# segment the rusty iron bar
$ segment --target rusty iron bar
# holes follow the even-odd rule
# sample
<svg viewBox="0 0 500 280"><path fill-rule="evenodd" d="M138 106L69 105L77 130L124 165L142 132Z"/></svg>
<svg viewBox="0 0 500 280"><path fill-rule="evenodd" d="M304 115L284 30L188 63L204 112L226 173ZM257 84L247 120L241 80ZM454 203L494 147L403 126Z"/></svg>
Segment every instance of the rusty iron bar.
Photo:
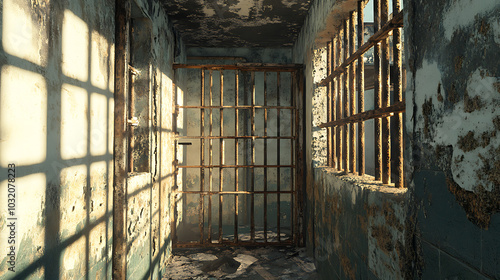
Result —
<svg viewBox="0 0 500 280"><path fill-rule="evenodd" d="M299 182L299 172L298 168L299 154L299 141L297 137L295 140L295 145L294 160L293 164L295 167L292 171L295 176L295 181L293 185L293 191L295 199L294 215L295 227L294 234L292 235L294 238L294 243L298 245L299 237L299 207L300 207L298 190ZM292 105L297 109L294 110L295 122L295 131L294 135L298 137L299 129L299 114L298 107L299 93L300 87L299 89L298 83L301 81L298 76L298 72L293 72L294 82L294 90L292 94L294 96Z"/></svg>
<svg viewBox="0 0 500 280"><path fill-rule="evenodd" d="M204 191L205 179L205 170L204 172L205 159L204 155L205 153L204 148L205 144L205 140L203 138L200 142L200 164L201 162L200 171L200 191ZM200 215L199 219L200 239L200 243L204 244L204 196L200 193ZM205 103L205 70L201 68L201 92L200 101L202 107ZM201 107L200 114L201 121L200 126L200 135L202 136L204 135L205 117L205 109Z"/></svg>
<svg viewBox="0 0 500 280"><path fill-rule="evenodd" d="M221 166L219 169L219 191L222 192L223 184L223 174L224 158L224 141L221 137L219 144L220 151L219 154L219 162ZM222 220L223 214L222 210L223 203L223 199L222 195L219 195L219 242L222 242L223 231L222 226ZM220 70L220 105L223 106L223 87L224 83L223 82L223 72L224 71ZM219 130L220 128L219 135L222 137L224 133L223 116L223 108L220 108L220 118Z"/></svg>
<svg viewBox="0 0 500 280"><path fill-rule="evenodd" d="M388 116L382 118L382 180L383 184L390 184L391 169L390 171L391 150L390 127L390 119ZM382 58L381 62L382 80L382 107L388 107L390 102L390 65L389 60L390 58L389 37L381 41L381 54ZM380 12L381 12L381 16L380 16L382 24L385 24L388 20L389 0L382 0Z"/></svg>
<svg viewBox="0 0 500 280"><path fill-rule="evenodd" d="M331 149L332 151L332 145L330 137L331 131L328 127L327 132L327 155L328 163L327 165L331 167L333 161L332 154ZM330 81L327 87L327 122L331 122L331 103L330 101L332 97L331 86L330 87L331 83ZM329 41L328 40L326 49L327 55L327 60L326 58L327 66L327 76L330 75L332 67L331 62L331 41Z"/></svg>
<svg viewBox="0 0 500 280"><path fill-rule="evenodd" d="M255 243L255 216L254 212L255 204L255 199L254 195L255 187L255 175L254 168L250 168L251 176L251 193L252 191L251 198L251 241ZM251 97L251 103L252 107L255 106L255 72L251 72L251 90L252 88ZM255 164L255 141L252 137L251 144L251 165L254 166ZM251 128L252 126L251 136L255 135L255 108L253 108L251 118Z"/></svg>
<svg viewBox="0 0 500 280"><path fill-rule="evenodd" d="M234 65L225 65L203 64L198 65L190 64L173 64L173 69L185 68L190 69L195 69L218 70L232 70L251 71L255 72L262 71L287 72L292 72L302 68L303 66L299 64L281 64L259 63L241 63Z"/></svg>
<svg viewBox="0 0 500 280"><path fill-rule="evenodd" d="M177 229L176 222L178 218L177 206L178 207L177 195L173 193L173 218L170 223L172 231L172 243L176 244L177 240ZM178 176L179 172L178 163L177 156L178 158L178 143L179 145L177 138L174 141L174 157L173 155L174 161L174 175L173 179L174 181L172 190L174 192L178 190ZM173 104L177 104L177 98L176 75L177 70L174 70L172 80L172 100ZM179 111L178 108L174 110L173 118L172 122L174 135L178 133L178 128L177 123ZM161 134L159 143L161 143Z"/></svg>
<svg viewBox="0 0 500 280"><path fill-rule="evenodd" d="M268 169L264 167L264 193L265 191L264 198L264 239L266 243L267 241L267 232L268 224L267 213L268 209L267 204L267 192L268 184L267 186L268 173ZM267 106L267 72L264 72L264 106ZM268 114L268 110L264 108L264 136L267 136ZM264 165L267 165L268 158L267 157L268 148L267 145L267 139L264 139Z"/></svg>
<svg viewBox="0 0 500 280"><path fill-rule="evenodd" d="M391 31L395 29L403 27L403 12L401 11L398 13L393 15L392 19L381 27L380 26L376 27L376 20L375 23L375 34L370 37L366 43L361 46L358 50L340 65L333 70L332 74L328 76L324 79L317 84L321 86L326 86L329 81L343 73L347 71L347 67L356 60L363 54L371 48L375 46L382 40L388 37ZM375 4L374 2L374 10L377 9Z"/></svg>
<svg viewBox="0 0 500 280"><path fill-rule="evenodd" d="M343 154L342 156L343 146L342 138L343 130L340 126L336 130L336 144L337 164L337 170L343 170L342 160ZM339 75L337 78L337 94L336 92L337 100L337 106L336 111L337 115L336 119L338 120L343 118L342 111L342 107L341 105L343 101L342 96L342 83L343 75ZM339 34L337 41L337 58L336 65L340 65L342 60L343 36L343 31L340 29Z"/></svg>
<svg viewBox="0 0 500 280"><path fill-rule="evenodd" d="M238 114L239 114L238 108L239 100L239 72L237 69L235 72L235 103L236 107L235 112L235 136L238 136L239 122L239 118ZM238 222L239 206L238 195L235 195L235 204L234 227L234 242L237 243L238 241ZM238 139L235 139L235 165L238 165L238 152L239 146ZM235 191L238 192L239 190L238 184L239 180L238 168L236 166L235 171Z"/></svg>
<svg viewBox="0 0 500 280"><path fill-rule="evenodd" d="M295 168L295 166L293 165L257 165L253 164L255 165L208 165L191 165L177 166L180 168L203 168L201 167L208 168L220 168L221 166L225 168L274 168Z"/></svg>
<svg viewBox="0 0 500 280"><path fill-rule="evenodd" d="M349 134L348 125L346 124L343 128L343 166L345 171L349 173L349 142L348 144ZM349 117L349 80L350 78L349 71L344 72L344 86L343 84L344 89L343 93L344 117L345 118ZM349 52L349 18L344 20L344 45L343 52L344 50L343 56L344 62L348 58ZM350 68L350 66L347 67Z"/></svg>
<svg viewBox="0 0 500 280"><path fill-rule="evenodd" d="M329 114L330 121L334 121L336 118L336 108L337 82L334 78L330 83L330 97L329 101L331 110ZM336 132L336 128L330 128L330 134L331 152L330 152L332 160L331 163L331 167L337 168L336 137L335 138ZM331 67L330 72L336 65L337 53L336 42L336 38L332 38L331 45L331 54L330 63Z"/></svg>
<svg viewBox="0 0 500 280"><path fill-rule="evenodd" d="M371 119L379 119L383 117L391 116L397 113L405 112L405 100L394 104L390 106L362 112L352 116L334 121L327 123L320 124L318 127L323 128L341 126L346 124L357 123L365 121Z"/></svg>
<svg viewBox="0 0 500 280"><path fill-rule="evenodd" d="M375 90L374 88L375 97L374 108L377 109L381 108L381 97L382 93L381 84L382 81L381 76L381 47L378 43L374 46L374 50L375 78ZM375 154L375 180L379 182L382 178L382 159L381 152L382 148L381 139L381 119L376 119L374 120ZM380 18L380 0L374 0L374 26L375 32L379 31L381 25Z"/></svg>
<svg viewBox="0 0 500 280"><path fill-rule="evenodd" d="M356 106L355 100L356 98L356 64L352 63L349 67L349 95L350 99L349 101L350 109L349 116L353 116L355 114ZM356 173L356 124L351 122L350 127L350 136L349 142L350 144L349 161L350 173ZM356 44L355 46L356 35L355 28L356 19L356 15L353 10L350 14L349 24L350 22L349 31L349 51L351 56L355 52Z"/></svg>
<svg viewBox="0 0 500 280"><path fill-rule="evenodd" d="M291 136L282 136L278 137L272 136L177 136L178 139L295 139L295 137Z"/></svg>
<svg viewBox="0 0 500 280"><path fill-rule="evenodd" d="M404 187L403 168L403 132L402 113L397 113L393 118L395 125L393 133L391 137L395 142L395 149L394 153L395 161L395 187L400 188ZM402 102L402 46L401 29L399 28L394 30L393 35L393 51L394 59L393 57L394 65L394 80L393 84L394 92L394 102ZM400 0L393 0L393 12L399 12L401 8Z"/></svg>
<svg viewBox="0 0 500 280"><path fill-rule="evenodd" d="M113 214L112 235L113 239L112 252L112 275L113 279L122 280L126 280L126 258L127 254L126 243L126 193L127 171L127 146L126 139L127 123L126 119L127 115L126 105L128 72L128 54L131 5L131 0L115 0L115 61L114 102L113 155Z"/></svg>
<svg viewBox="0 0 500 280"><path fill-rule="evenodd" d="M294 231L295 223L295 219L296 215L294 210L296 205L295 201L296 197L294 192L295 188L294 185L295 181L293 175L295 170L291 168L290 173L290 177L291 183L290 181L291 198L290 202L291 204L290 214L292 218L290 219L291 223L291 233L292 239L295 235L295 229ZM295 78L295 71L290 74L290 96L291 100L290 103L291 105L295 104L294 90ZM295 166L294 151L294 144L293 146L294 141L292 140L290 143L290 164ZM291 130L290 128L291 136L293 136L296 134L294 123L294 113L295 112L291 111L290 118Z"/></svg>
<svg viewBox="0 0 500 280"><path fill-rule="evenodd" d="M225 240L221 243L212 243L204 244L200 247L217 247L238 246L242 246L246 247L246 246L250 247L255 246L260 246L264 245L269 246L282 246L289 245L293 244L293 240L286 240L279 242L251 242L245 241L233 242L231 241ZM199 248L201 244L197 243L176 243L178 244L173 244L173 248Z"/></svg>
<svg viewBox="0 0 500 280"><path fill-rule="evenodd" d="M130 64L128 68L129 73L128 77L129 77L129 85L128 108L128 119L131 120L135 117L135 86L136 74L134 74L138 72L132 70ZM134 172L134 159L133 154L135 147L135 139L134 135L135 131L134 125L128 124L127 129L128 127L128 148L127 152L128 156L128 172ZM130 47L131 49L133 44L132 28L130 28L131 32L130 38L131 42ZM131 55L131 62L133 62L133 55Z"/></svg>
<svg viewBox="0 0 500 280"><path fill-rule="evenodd" d="M358 175L365 175L365 125L363 121L358 124ZM358 105L358 112L364 112L364 54L361 54L358 59L357 76ZM358 46L358 50L363 45L364 39L364 20L363 1L359 0L357 8L357 26Z"/></svg>
<svg viewBox="0 0 500 280"><path fill-rule="evenodd" d="M280 198L280 194L278 193L277 195L277 235L278 243L280 240L280 209L281 211L280 206L281 202ZM277 88L276 92L277 96L277 106L280 106L280 72L277 72ZM278 108L277 113L277 136L279 137L281 133L280 132L280 111ZM281 178L280 167L279 167L277 169L277 188L278 192L280 191L281 186L280 185L280 176ZM277 143L277 163L278 167L280 164L280 141L278 138Z"/></svg>
<svg viewBox="0 0 500 280"><path fill-rule="evenodd" d="M254 109L252 108L259 109L279 109L283 110L287 109L294 110L295 108L291 106L278 106L280 107L274 106L265 106L257 105L253 107L249 105L243 105L235 106L226 105L222 106L206 106L203 108L207 109L211 109L209 108L216 109L222 109L220 108L227 109ZM200 109L201 107L202 106L188 105L176 105L177 108L194 109Z"/></svg>
<svg viewBox="0 0 500 280"><path fill-rule="evenodd" d="M244 57L230 56L187 56L186 58L189 60L232 60L245 62L248 60Z"/></svg>
<svg viewBox="0 0 500 280"><path fill-rule="evenodd" d="M212 196L208 196L208 241L210 244L212 241ZM213 70L209 70L209 103L211 107L213 104ZM213 166L213 139L209 139L209 166ZM213 134L213 109L209 109L209 135L212 136ZM208 166L209 170L209 191L213 191L213 168Z"/></svg>
<svg viewBox="0 0 500 280"><path fill-rule="evenodd" d="M285 194L290 194L294 192L292 191L286 191L282 190L284 191L252 191L254 192L248 191L202 191L204 192L196 191L176 191L176 193L187 194L197 194L212 195L216 195L220 194L224 195L245 194L276 194L280 193Z"/></svg>

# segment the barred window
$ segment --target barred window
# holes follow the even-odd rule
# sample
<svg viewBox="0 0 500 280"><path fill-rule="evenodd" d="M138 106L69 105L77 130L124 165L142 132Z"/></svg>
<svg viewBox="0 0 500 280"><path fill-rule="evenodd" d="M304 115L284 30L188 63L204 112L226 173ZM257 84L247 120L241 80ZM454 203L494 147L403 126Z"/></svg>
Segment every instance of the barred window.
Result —
<svg viewBox="0 0 500 280"><path fill-rule="evenodd" d="M328 151L328 166L350 173L365 174L368 166L372 167L369 173L384 184L393 184L399 188L404 187L403 172L403 126L402 122L405 106L403 86L404 70L402 66L402 38L403 16L400 0L391 0L393 13L389 16L389 0L372 0L374 24L364 23L364 9L367 1L359 0L355 11L350 12L347 18L342 20L342 24L337 33L327 45L327 77L321 81L320 85L327 86L328 99L327 110L327 122L319 126L327 129ZM365 125L369 120L373 120L373 138L365 136ZM366 156L366 150L371 149L370 143L365 150L365 139L374 144L373 149L373 161ZM365 31L370 29L373 25L373 35L364 41ZM373 109L365 110L368 101L373 102ZM373 50L373 61L365 56ZM365 159L370 159L368 164Z"/></svg>

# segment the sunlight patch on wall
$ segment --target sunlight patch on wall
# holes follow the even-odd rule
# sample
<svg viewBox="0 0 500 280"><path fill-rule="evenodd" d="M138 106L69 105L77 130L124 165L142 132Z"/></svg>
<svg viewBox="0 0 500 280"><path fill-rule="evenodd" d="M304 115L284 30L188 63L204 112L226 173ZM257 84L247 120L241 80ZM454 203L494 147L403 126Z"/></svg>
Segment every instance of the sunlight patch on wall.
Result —
<svg viewBox="0 0 500 280"><path fill-rule="evenodd" d="M107 150L106 142L108 134L107 127L107 97L101 94L96 93L92 93L90 100L90 146L90 152L93 156L106 154Z"/></svg>
<svg viewBox="0 0 500 280"><path fill-rule="evenodd" d="M87 112L88 108L87 99L87 91L82 88L66 84L63 84L61 92L61 157L64 159L81 158L87 155L87 140L88 128Z"/></svg>
<svg viewBox="0 0 500 280"><path fill-rule="evenodd" d="M29 165L43 162L46 158L47 126L47 93L45 80L41 75L12 66L3 66L1 73L0 94L1 99L0 120L1 120L0 129L2 133L0 143L1 165L5 167L10 163L14 162L18 165Z"/></svg>
<svg viewBox="0 0 500 280"><path fill-rule="evenodd" d="M65 10L64 14L62 32L62 71L64 75L82 81L88 81L88 70L89 32L87 24L81 19L68 10Z"/></svg>
<svg viewBox="0 0 500 280"><path fill-rule="evenodd" d="M93 31L91 35L92 39L91 60L91 81L92 85L102 89L106 89L109 75L108 71L109 51L109 45L106 39L96 31Z"/></svg>
<svg viewBox="0 0 500 280"><path fill-rule="evenodd" d="M41 47L42 41L41 39L46 37L44 26L36 26L32 20L32 15L26 13L27 7L22 7L18 0L3 0L2 45L5 51L6 52L14 56L24 59L41 66L46 62L47 54L47 49Z"/></svg>

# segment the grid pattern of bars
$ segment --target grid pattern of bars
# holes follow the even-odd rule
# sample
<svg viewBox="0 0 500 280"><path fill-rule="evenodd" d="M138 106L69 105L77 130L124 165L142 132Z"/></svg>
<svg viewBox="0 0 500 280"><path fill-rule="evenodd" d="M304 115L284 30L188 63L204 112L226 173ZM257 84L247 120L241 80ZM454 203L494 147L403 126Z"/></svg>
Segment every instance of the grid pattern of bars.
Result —
<svg viewBox="0 0 500 280"><path fill-rule="evenodd" d="M174 68L200 69L201 90L199 106L185 105L177 105L177 109L198 109L200 116L200 135L179 135L177 140L196 139L200 140L200 165L176 165L176 173L181 169L199 169L200 179L199 190L176 190L180 194L199 195L199 242L180 243L174 235L174 246L179 247L205 246L216 245L235 245L256 244L255 194L263 194L263 240L259 240L258 244L289 244L298 241L298 212L297 208L298 200L296 183L299 175L297 171L298 153L298 120L297 97L298 93L297 80L299 66L293 65L229 65L189 65L175 64ZM250 242L239 240L239 203L242 195L250 197ZM234 196L234 232L232 240L223 239L223 207L224 199L226 195ZM291 215L291 238L282 240L280 220L281 211L280 204L282 194L288 194L291 198L292 208L287 215ZM268 194L274 194L277 198L277 226L276 241L268 241ZM235 101L234 105L224 105L224 72L232 69L234 73L234 93ZM287 93L291 98L290 106L283 106L280 102L280 76L282 72L291 72L290 79L291 84ZM212 199L213 195L218 196L218 241L212 241ZM250 76L250 84L246 86L250 89L251 105L241 105L239 95L241 84L247 83L242 78L245 74ZM269 106L268 101L268 89L269 83L267 73L276 73L276 106ZM224 109L235 110L234 134L230 135L224 131ZM290 164L282 164L280 150L280 140L290 140ZM223 169L234 169L234 191L224 190ZM263 104L256 104L256 72L263 72ZM219 105L213 105L213 71L219 71L220 82ZM224 140L234 139L234 164L226 164ZM281 135L280 125L282 121L280 113L288 109L290 118L290 135ZM291 186L288 190L281 188L280 171L283 167L291 169ZM250 135L238 135L243 130L239 127L247 120L240 119L239 111L250 111ZM268 164L268 142L271 138L276 140L277 149L276 154L276 164ZM240 164L239 154L245 149L239 140L249 141L249 158L250 164ZM276 190L268 190L268 168L273 168L277 169ZM277 112L273 116L277 126L275 136L268 136L269 116L267 112L271 110ZM263 191L256 190L255 168L262 168L264 174ZM256 164L256 142L259 138L263 140L263 164ZM264 116L263 132L256 132L256 110L263 110ZM249 185L242 188L238 170L246 169L250 175ZM220 130L218 135L213 135L213 110L219 110L220 122L218 126ZM219 141L219 164L214 164L213 141ZM218 169L219 175L218 186L214 188L212 178L214 169ZM209 120L209 135L205 135L205 115L207 109ZM208 199L208 209L204 209L206 199ZM208 235L204 228L208 223ZM207 93L209 104L205 104ZM208 179L204 172L208 168ZM205 84L208 79L208 92ZM205 146L208 142L208 155Z"/></svg>
<svg viewBox="0 0 500 280"><path fill-rule="evenodd" d="M328 121L319 126L327 129L328 149L328 165L337 169L361 175L365 173L365 134L364 120L375 119L375 180L380 181L384 184L391 184L391 152L393 157L394 181L395 186L399 188L404 186L403 173L403 167L402 114L405 110L405 102L402 97L402 51L401 30L403 26L403 16L400 0L393 0L393 16L389 20L389 0L374 0L374 19L375 33L364 44L363 1L359 0L356 10L349 13L348 17L343 20L342 26L337 34L327 45L327 77L321 81L320 85L327 86L329 103L327 107ZM375 110L364 111L364 53L374 47L375 76ZM392 34L393 40L392 50L394 67L391 74L390 56L391 50L389 38ZM390 104L391 94L391 83L393 91L393 104ZM392 131L390 122L394 122ZM391 141L395 142L391 150ZM358 109L356 113L356 98Z"/></svg>

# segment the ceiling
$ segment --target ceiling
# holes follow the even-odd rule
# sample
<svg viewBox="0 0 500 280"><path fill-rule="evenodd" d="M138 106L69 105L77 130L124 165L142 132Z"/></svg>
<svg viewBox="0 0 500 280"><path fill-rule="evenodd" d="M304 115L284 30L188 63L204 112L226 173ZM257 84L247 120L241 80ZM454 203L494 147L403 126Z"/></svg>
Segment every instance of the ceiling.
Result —
<svg viewBox="0 0 500 280"><path fill-rule="evenodd" d="M187 47L223 47L227 48L236 47L290 47L296 39L307 14L312 0L164 0L163 4L170 18L182 36L183 40Z"/></svg>

